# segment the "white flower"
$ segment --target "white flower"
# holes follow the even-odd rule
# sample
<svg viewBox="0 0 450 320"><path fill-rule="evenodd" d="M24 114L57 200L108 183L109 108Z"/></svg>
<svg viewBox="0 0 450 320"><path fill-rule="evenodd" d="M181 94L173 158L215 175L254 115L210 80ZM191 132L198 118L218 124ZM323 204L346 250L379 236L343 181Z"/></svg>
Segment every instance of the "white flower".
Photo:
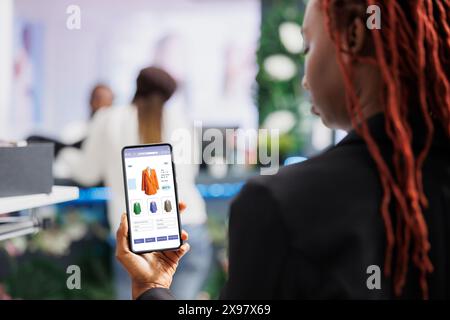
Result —
<svg viewBox="0 0 450 320"><path fill-rule="evenodd" d="M71 240L72 241L76 241L80 240L85 236L87 232L87 228L86 224L79 222L76 222L69 224L69 226L64 230L66 234Z"/></svg>
<svg viewBox="0 0 450 320"><path fill-rule="evenodd" d="M288 56L281 54L276 54L270 56L266 58L263 64L265 72L271 77L275 80L280 81L285 81L289 80L294 77L297 71L297 68L294 62Z"/></svg>
<svg viewBox="0 0 450 320"><path fill-rule="evenodd" d="M270 130L273 129L278 129L280 135L284 134L288 132L295 126L296 120L295 116L292 112L285 110L279 110L281 111L276 111L268 115L265 120L262 127Z"/></svg>
<svg viewBox="0 0 450 320"><path fill-rule="evenodd" d="M298 54L302 51L303 47L303 37L301 31L301 27L297 24L293 22L285 22L280 25L279 30L279 36L282 43L285 48L289 52L293 54Z"/></svg>

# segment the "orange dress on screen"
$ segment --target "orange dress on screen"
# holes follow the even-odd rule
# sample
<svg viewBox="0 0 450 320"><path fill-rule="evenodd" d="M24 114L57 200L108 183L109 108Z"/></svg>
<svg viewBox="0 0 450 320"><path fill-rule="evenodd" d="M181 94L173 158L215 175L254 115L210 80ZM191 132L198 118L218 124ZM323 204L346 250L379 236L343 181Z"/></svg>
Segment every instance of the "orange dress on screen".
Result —
<svg viewBox="0 0 450 320"><path fill-rule="evenodd" d="M144 169L142 172L142 186L141 190L145 192L145 194L150 195L156 194L157 190L159 189L159 185L155 170L153 169L147 170L149 169Z"/></svg>

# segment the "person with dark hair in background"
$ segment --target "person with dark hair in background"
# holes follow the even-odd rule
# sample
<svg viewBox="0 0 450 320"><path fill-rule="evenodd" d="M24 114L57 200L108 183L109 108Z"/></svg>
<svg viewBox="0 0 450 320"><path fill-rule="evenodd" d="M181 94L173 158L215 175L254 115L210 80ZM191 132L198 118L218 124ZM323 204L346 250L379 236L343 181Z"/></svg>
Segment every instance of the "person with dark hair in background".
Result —
<svg viewBox="0 0 450 320"><path fill-rule="evenodd" d="M172 133L178 129L190 129L182 114L173 114L170 109L163 107L176 91L177 85L174 79L164 70L154 67L149 67L140 71L136 81L136 91L131 105L97 110L92 120L87 138L83 145L81 150L67 149L63 151L60 157L70 171L70 177L82 185L90 186L102 181L110 188L110 199L108 203L108 218L112 232L119 227L121 213L126 209L121 161L121 150L124 146L165 142L172 143L175 155L178 147L177 141L172 141ZM192 218L201 221L206 221L206 213L205 204L195 185L195 178L198 170L194 164L176 163L176 171L179 178L178 187L179 199L190 199ZM122 266L114 259L114 267L116 291L118 299L127 299L131 298L129 278ZM209 262L195 272L202 274L201 281L205 276L209 267ZM201 282L193 290L200 290Z"/></svg>
<svg viewBox="0 0 450 320"><path fill-rule="evenodd" d="M82 122L84 123L77 122L69 125L64 128L61 134L61 141L68 147L72 146L80 149L86 137L89 125L89 123L98 111L103 108L109 108L113 105L114 99L114 95L112 90L108 85L101 83L97 83L93 88L89 97L89 122Z"/></svg>
<svg viewBox="0 0 450 320"><path fill-rule="evenodd" d="M347 130L348 134L340 143L321 154L304 162L284 167L275 175L256 177L246 184L231 206L229 229L229 276L221 298L230 299L450 299L450 76L450 48L449 1L437 0L400 1L340 0L309 0L303 24L305 63L304 87L311 93L312 110L328 127ZM124 215L117 236L117 257L127 269L132 279L133 297L137 299L173 299L169 288L179 260L190 248L186 242L179 250L140 255L130 252L127 241L127 221ZM366 27L368 5L376 5L380 8L381 29Z"/></svg>
<svg viewBox="0 0 450 320"><path fill-rule="evenodd" d="M54 153L56 158L58 157L61 150L68 147L80 148L85 138L86 138L89 122L97 111L103 108L108 108L112 106L114 99L114 95L110 87L104 84L98 83L100 84L95 85L90 94L89 101L89 121L71 123L64 127L58 139L51 138L39 135L33 135L27 138L27 142L49 142L54 143ZM61 170L60 165L57 158L55 173L58 178L65 176L64 170L64 166Z"/></svg>
<svg viewBox="0 0 450 320"><path fill-rule="evenodd" d="M91 117L93 117L97 111L101 109L101 108L108 107L112 106L114 99L114 95L110 87L104 84L100 83L96 85L95 86L92 90L89 101L90 107L90 111Z"/></svg>

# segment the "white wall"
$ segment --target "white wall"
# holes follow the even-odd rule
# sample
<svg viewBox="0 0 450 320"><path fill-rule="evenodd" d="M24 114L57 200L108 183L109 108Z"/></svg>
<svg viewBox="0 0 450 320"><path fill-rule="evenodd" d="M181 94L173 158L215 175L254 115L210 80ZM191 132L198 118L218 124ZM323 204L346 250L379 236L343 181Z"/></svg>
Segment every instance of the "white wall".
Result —
<svg viewBox="0 0 450 320"><path fill-rule="evenodd" d="M13 20L13 0L0 0L0 40L1 38L0 47L0 139L6 139L10 138L9 134L8 117L10 106L11 80L12 76L12 52Z"/></svg>
<svg viewBox="0 0 450 320"><path fill-rule="evenodd" d="M191 98L193 104L192 117L199 119L207 117L215 117L219 119L239 115L225 111L217 102L217 98L223 84L217 75L223 72L223 48L227 41L236 40L242 43L256 45L259 26L259 0L213 0L209 1L177 0L164 1L150 0L15 0L17 17L31 21L42 23L44 27L44 88L43 103L45 111L41 131L57 134L68 122L86 119L88 115L87 98L92 85L98 81L108 81L116 92L118 104L128 102L134 89L134 79L140 68L151 63L154 43L163 34L172 30L185 35L190 41L185 53L190 56L193 62L189 66L189 85L195 87L196 94ZM79 5L81 9L81 30L67 30L66 25L66 7L73 4Z"/></svg>

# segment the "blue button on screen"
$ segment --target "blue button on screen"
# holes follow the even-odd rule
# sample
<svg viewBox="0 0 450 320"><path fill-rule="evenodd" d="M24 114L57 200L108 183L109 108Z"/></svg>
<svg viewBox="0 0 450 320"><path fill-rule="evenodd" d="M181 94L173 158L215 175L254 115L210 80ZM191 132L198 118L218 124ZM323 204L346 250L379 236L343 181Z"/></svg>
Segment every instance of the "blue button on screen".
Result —
<svg viewBox="0 0 450 320"><path fill-rule="evenodd" d="M144 239L135 239L134 242L134 244L137 244L144 243Z"/></svg>
<svg viewBox="0 0 450 320"><path fill-rule="evenodd" d="M177 240L178 239L178 235L171 235L167 237L169 238L167 239L172 240Z"/></svg>
<svg viewBox="0 0 450 320"><path fill-rule="evenodd" d="M160 241L166 241L167 240L167 236L160 236L162 237L157 237L157 238L158 243Z"/></svg>

